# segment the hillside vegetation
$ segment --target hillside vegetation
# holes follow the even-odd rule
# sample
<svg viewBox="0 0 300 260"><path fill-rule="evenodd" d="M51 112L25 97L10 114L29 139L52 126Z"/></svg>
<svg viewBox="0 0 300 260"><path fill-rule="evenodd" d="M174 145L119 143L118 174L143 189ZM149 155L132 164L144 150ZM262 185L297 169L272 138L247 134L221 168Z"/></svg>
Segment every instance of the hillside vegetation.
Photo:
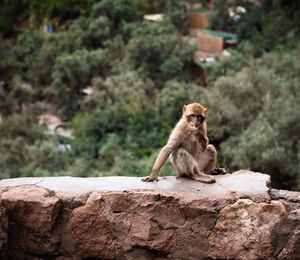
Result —
<svg viewBox="0 0 300 260"><path fill-rule="evenodd" d="M72 8L57 1L47 1L40 6L34 1L22 1L24 13L20 16L18 6L11 3L2 3L0 7L0 25L2 32L0 55L0 112L2 119L0 126L0 179L25 176L55 176L59 175L90 176L122 175L143 176L149 173L160 148L167 142L168 136L181 115L183 105L192 102L199 102L208 108L207 120L210 141L217 146L219 157L219 165L231 172L242 168L267 173L272 176L272 186L279 188L300 190L300 87L299 4L287 5L285 1L267 1L260 7L244 3L246 11L237 23L223 14L224 6L215 4L214 14L219 16L219 20L212 20L212 28L220 28L222 19L232 31L236 31L240 40L237 49L232 51L232 56L223 58L207 69L208 87L204 88L199 85L199 79L192 77L190 71L194 65L193 55L196 48L181 36L187 29L188 11L175 1L157 1L154 5L151 1L104 0L100 1L77 1ZM58 149L58 140L38 124L38 115L53 109L73 132L73 138L60 140L61 143L71 144L72 150L62 151ZM166 17L163 22L144 22L141 15L163 9ZM54 33L44 34L38 30L45 22L44 17L53 22ZM161 175L175 174L168 162L161 171ZM91 95L83 95L82 90L91 85L95 93ZM19 15L15 25L9 22L8 15ZM285 30L272 30L276 23L283 23ZM266 16L264 10L277 17L275 22ZM244 2L235 1L236 6ZM244 30L248 26L252 31Z"/></svg>

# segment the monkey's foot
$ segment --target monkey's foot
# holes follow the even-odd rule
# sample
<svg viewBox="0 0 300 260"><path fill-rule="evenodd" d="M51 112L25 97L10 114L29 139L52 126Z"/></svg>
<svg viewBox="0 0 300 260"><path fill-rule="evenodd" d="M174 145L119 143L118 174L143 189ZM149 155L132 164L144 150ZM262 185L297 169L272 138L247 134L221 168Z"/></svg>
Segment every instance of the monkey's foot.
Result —
<svg viewBox="0 0 300 260"><path fill-rule="evenodd" d="M155 182L159 181L158 177L152 177L148 176L141 179L143 182L150 182L157 181Z"/></svg>
<svg viewBox="0 0 300 260"><path fill-rule="evenodd" d="M227 173L225 169L226 168L215 168L215 170L218 174L222 175Z"/></svg>
<svg viewBox="0 0 300 260"><path fill-rule="evenodd" d="M215 183L216 181L214 177L207 175L200 175L202 176L198 176L192 179L195 179L197 181L207 183Z"/></svg>
<svg viewBox="0 0 300 260"><path fill-rule="evenodd" d="M216 168L210 172L208 173L211 175L222 175L226 174L226 172L225 168Z"/></svg>

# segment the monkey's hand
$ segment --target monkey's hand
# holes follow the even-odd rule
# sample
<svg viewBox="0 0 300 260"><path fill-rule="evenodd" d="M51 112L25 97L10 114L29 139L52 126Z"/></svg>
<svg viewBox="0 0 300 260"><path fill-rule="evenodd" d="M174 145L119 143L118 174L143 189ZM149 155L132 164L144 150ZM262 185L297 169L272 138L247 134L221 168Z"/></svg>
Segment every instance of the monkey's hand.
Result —
<svg viewBox="0 0 300 260"><path fill-rule="evenodd" d="M205 151L208 144L207 140L205 139L204 138L202 142L201 140L202 152L204 152Z"/></svg>
<svg viewBox="0 0 300 260"><path fill-rule="evenodd" d="M202 148L203 149L201 149L203 153L205 151L208 144L209 143L208 138L207 138L202 135L199 136L199 137Z"/></svg>
<svg viewBox="0 0 300 260"><path fill-rule="evenodd" d="M157 181L155 182L159 181L158 176L150 176L152 175L142 178L142 181L145 182L150 182Z"/></svg>
<svg viewBox="0 0 300 260"><path fill-rule="evenodd" d="M200 132L198 128L196 127L190 127L189 130L189 134L196 135L198 135Z"/></svg>

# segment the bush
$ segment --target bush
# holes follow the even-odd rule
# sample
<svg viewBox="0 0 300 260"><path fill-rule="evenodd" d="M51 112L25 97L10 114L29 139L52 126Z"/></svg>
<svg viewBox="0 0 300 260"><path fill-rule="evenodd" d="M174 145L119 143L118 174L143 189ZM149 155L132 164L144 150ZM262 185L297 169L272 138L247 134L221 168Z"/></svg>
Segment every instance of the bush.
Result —
<svg viewBox="0 0 300 260"><path fill-rule="evenodd" d="M176 78L186 70L193 62L193 54L195 50L195 46L191 46L188 42L184 40L178 35L174 34L172 27L169 23L161 23L157 24L149 22L143 22L143 26L139 28L131 33L132 37L127 46L127 53L133 69L138 71L143 74L158 82L158 85L161 85L161 82L172 78Z"/></svg>
<svg viewBox="0 0 300 260"><path fill-rule="evenodd" d="M214 30L221 31L232 32L232 33L236 32L236 28L237 24L231 16L230 18L229 12L229 8L234 8L240 5L244 6L242 2L242 1L237 0L233 1L221 0L213 0L212 2L213 10L208 13L209 14L210 28Z"/></svg>
<svg viewBox="0 0 300 260"><path fill-rule="evenodd" d="M0 131L0 178L12 178L16 177L39 176L59 174L58 169L62 170L68 161L65 154L57 150L57 143L52 139L46 136L41 128L35 123L37 119L19 114L15 114L12 116L6 117L1 124Z"/></svg>
<svg viewBox="0 0 300 260"><path fill-rule="evenodd" d="M111 30L112 24L108 17L106 16L100 16L95 19L91 20L86 33L84 35L84 40L87 46L91 48L96 48L103 47L105 41L111 38Z"/></svg>
<svg viewBox="0 0 300 260"><path fill-rule="evenodd" d="M157 100L157 104L159 111L160 117L168 126L170 130L176 125L177 121L181 118L182 114L183 105L195 102L199 102L200 99L204 92L204 89L194 84L190 83L180 82L173 80L166 82Z"/></svg>
<svg viewBox="0 0 300 260"><path fill-rule="evenodd" d="M92 21L89 30L88 35L94 43L90 46L97 47L97 41L99 45L99 41L115 37L117 34L121 33L124 24L136 21L138 20L138 15L135 6L132 1L128 0L116 0L118 1L103 0L93 6L91 17ZM97 37L96 42L95 41Z"/></svg>
<svg viewBox="0 0 300 260"><path fill-rule="evenodd" d="M40 49L42 45L42 38L36 33L27 31L17 36L16 40L10 40L5 42L1 42L0 58L0 72L2 72L0 77L8 82L14 75L18 74L27 81L31 80L30 79L30 72L38 56Z"/></svg>
<svg viewBox="0 0 300 260"><path fill-rule="evenodd" d="M210 16L210 24L212 29L222 31L233 32L237 33L238 37L239 47L245 52L250 53L255 56L261 56L264 52L273 50L275 48L295 49L300 38L300 18L300 6L298 1L293 1L275 0L277 1L268 0L262 1L260 4L247 1L238 0L234 1L219 0L217 1L213 1L213 10ZM229 16L229 7L235 12L235 18ZM244 8L246 12L238 11L240 7Z"/></svg>
<svg viewBox="0 0 300 260"><path fill-rule="evenodd" d="M45 39L39 53L36 63L36 67L33 73L35 73L38 81L42 85L51 83L51 77L56 60L59 56L73 53L77 50L83 47L83 37L84 33L87 28L88 24L88 19L82 18L77 20L72 24L67 32L59 32L51 35Z"/></svg>
<svg viewBox="0 0 300 260"><path fill-rule="evenodd" d="M215 142L221 142L221 157L228 168L233 171L242 168L246 168L271 174L273 187L293 189L299 189L299 147L298 134L300 130L299 115L297 108L300 104L299 90L300 74L300 68L299 61L300 53L299 49L290 54L267 54L262 58L250 63L249 66L232 76L225 76L217 80L213 89L207 91L203 97L203 103L208 101L209 110L214 112L208 116L208 125Z"/></svg>
<svg viewBox="0 0 300 260"><path fill-rule="evenodd" d="M141 98L148 100L154 92L150 90L153 89L153 82L149 79L144 79L140 78L136 72L130 72L126 72L121 74L108 77L104 80L99 77L94 77L92 80L92 84L94 92L93 95L86 96L82 104L82 108L86 110L91 110L97 108L105 109L108 106L118 104L121 106L128 103L132 100Z"/></svg>
<svg viewBox="0 0 300 260"><path fill-rule="evenodd" d="M90 82L93 75L104 75L108 68L104 55L104 51L100 49L95 51L88 51L86 50L78 51L73 54L67 54L59 56L56 61L53 74L53 89L52 87L53 101L59 106L59 113L64 119L68 119L72 117L76 111L78 111L80 107L79 103L82 99L83 95L81 92Z"/></svg>
<svg viewBox="0 0 300 260"><path fill-rule="evenodd" d="M105 140L106 136L113 133L120 135L124 137L124 131L126 124L126 118L125 113L122 108L122 106L109 106L107 109L103 110L98 109L89 113L81 113L77 115L72 119L71 124L74 128L74 132L75 142L83 145L80 148L83 152L88 151L89 157L94 159L98 157L98 151L101 146Z"/></svg>
<svg viewBox="0 0 300 260"><path fill-rule="evenodd" d="M223 76L232 76L241 71L243 68L248 67L249 63L254 59L248 54L244 54L240 52L234 50L230 50L231 54L231 56L226 56L221 58L217 57L215 57L217 62L206 66L205 69L206 74L207 78L207 82L208 86L209 86L213 85L215 81Z"/></svg>
<svg viewBox="0 0 300 260"><path fill-rule="evenodd" d="M32 99L33 95L33 91L30 85L29 84L24 82L22 78L18 75L15 75L8 84L6 88L6 85L0 86L0 113L5 116L11 115L14 112L20 113L23 109L24 105L29 103Z"/></svg>
<svg viewBox="0 0 300 260"><path fill-rule="evenodd" d="M113 24L113 28L114 28L118 29L121 22L130 22L135 20L138 18L137 14L136 9L132 1L128 0L118 0L113 2L109 0L102 0L102 1L98 3L93 6L91 15L92 19L96 19L97 17L105 15L106 16L111 20Z"/></svg>
<svg viewBox="0 0 300 260"><path fill-rule="evenodd" d="M300 9L299 1L284 1L280 0L274 1L267 0L262 2L261 6L257 6L249 3L245 4L247 12L242 15L237 26L237 31L239 40L242 44L240 45L245 45L245 43L250 42L250 51L255 55L260 55L265 51L269 51L280 46L286 45L290 48L295 48L297 45L296 41L300 39L299 21Z"/></svg>
<svg viewBox="0 0 300 260"><path fill-rule="evenodd" d="M179 33L184 34L188 34L189 26L189 14L188 9L186 4L176 0L172 0L174 1L168 1L168 3L165 9L164 14L164 19L166 19L170 21L175 27Z"/></svg>

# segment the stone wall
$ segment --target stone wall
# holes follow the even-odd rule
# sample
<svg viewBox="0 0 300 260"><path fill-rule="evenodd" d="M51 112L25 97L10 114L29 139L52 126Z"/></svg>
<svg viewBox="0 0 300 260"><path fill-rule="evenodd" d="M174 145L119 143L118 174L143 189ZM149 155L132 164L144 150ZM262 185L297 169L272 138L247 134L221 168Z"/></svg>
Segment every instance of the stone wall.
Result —
<svg viewBox="0 0 300 260"><path fill-rule="evenodd" d="M42 180L31 178L4 180L0 181L0 259L158 259L284 259L300 259L300 193L270 189L268 187L268 176L261 174L242 171L234 174L217 177L217 184L205 184L171 177L163 178L158 183L144 184L149 189L129 189L109 187L103 188L100 183L113 180L117 182L136 181L138 187L140 178L125 179L119 176L114 179L97 178L101 190L87 190L92 178L80 179L82 188L71 183L77 178L49 178ZM244 192L238 189L247 183L250 188ZM251 192L251 185L255 185L255 192ZM236 183L237 179L246 180ZM185 191L190 188L190 192Z"/></svg>

